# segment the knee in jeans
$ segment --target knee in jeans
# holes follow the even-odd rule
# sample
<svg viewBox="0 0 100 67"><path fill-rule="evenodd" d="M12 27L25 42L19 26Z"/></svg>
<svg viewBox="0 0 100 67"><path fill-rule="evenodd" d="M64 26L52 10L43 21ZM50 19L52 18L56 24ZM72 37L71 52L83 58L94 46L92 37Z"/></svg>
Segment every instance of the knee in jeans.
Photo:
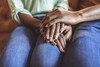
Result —
<svg viewBox="0 0 100 67"><path fill-rule="evenodd" d="M81 30L76 32L75 32L73 36L74 41L76 39L84 38L87 38L91 36L91 32L87 30Z"/></svg>
<svg viewBox="0 0 100 67"><path fill-rule="evenodd" d="M28 36L32 35L32 33L28 28L20 26L21 27L18 27L12 32L11 37L15 37L13 38L18 37Z"/></svg>

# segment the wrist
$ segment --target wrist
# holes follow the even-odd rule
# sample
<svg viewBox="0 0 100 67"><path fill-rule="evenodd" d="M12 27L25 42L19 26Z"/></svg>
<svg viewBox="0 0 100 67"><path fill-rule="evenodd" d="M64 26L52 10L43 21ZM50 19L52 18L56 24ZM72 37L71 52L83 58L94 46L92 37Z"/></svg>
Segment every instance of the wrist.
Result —
<svg viewBox="0 0 100 67"><path fill-rule="evenodd" d="M74 22L79 23L83 22L83 12L79 11L76 11L77 17L76 21Z"/></svg>
<svg viewBox="0 0 100 67"><path fill-rule="evenodd" d="M39 31L41 28L42 22L39 20L38 19L36 26L36 27Z"/></svg>

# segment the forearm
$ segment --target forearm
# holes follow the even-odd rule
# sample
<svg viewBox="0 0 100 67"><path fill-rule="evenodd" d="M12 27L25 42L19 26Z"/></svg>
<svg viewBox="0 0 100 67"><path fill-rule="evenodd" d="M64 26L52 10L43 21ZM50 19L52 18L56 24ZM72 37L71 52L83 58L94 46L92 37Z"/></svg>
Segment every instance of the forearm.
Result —
<svg viewBox="0 0 100 67"><path fill-rule="evenodd" d="M41 21L27 14L21 13L19 13L19 17L22 23L32 27L39 28L40 24Z"/></svg>
<svg viewBox="0 0 100 67"><path fill-rule="evenodd" d="M81 13L80 14L81 18L78 22L82 22L87 21L97 20L100 19L100 4L95 6L94 6L83 9L77 12Z"/></svg>

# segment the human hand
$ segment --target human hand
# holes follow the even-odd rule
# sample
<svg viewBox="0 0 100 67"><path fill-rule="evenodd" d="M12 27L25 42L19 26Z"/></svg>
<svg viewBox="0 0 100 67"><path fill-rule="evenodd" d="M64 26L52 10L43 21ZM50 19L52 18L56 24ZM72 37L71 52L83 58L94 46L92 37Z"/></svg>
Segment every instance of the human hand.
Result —
<svg viewBox="0 0 100 67"><path fill-rule="evenodd" d="M71 39L71 36L72 36L72 27L70 26L69 27L66 27L66 30L63 29L62 27L62 30L63 32L59 35L58 39L54 40L54 41L56 44L57 45L61 52L65 52L65 49L68 47L66 46L68 44L68 41ZM64 31L63 31L64 30Z"/></svg>
<svg viewBox="0 0 100 67"><path fill-rule="evenodd" d="M62 34L66 34L67 33L71 30L72 32L72 27L70 25L66 25L63 23L57 23L49 27L44 29L44 30L41 31L43 36L45 40L50 41L52 41L58 39L59 35ZM68 37L67 39L69 39Z"/></svg>
<svg viewBox="0 0 100 67"><path fill-rule="evenodd" d="M81 19L81 13L80 13L76 11L64 11L60 10L57 10L53 11L47 14L44 20L43 21L42 25L46 27L48 27L56 23L57 23L61 22L69 25L73 25L78 24Z"/></svg>

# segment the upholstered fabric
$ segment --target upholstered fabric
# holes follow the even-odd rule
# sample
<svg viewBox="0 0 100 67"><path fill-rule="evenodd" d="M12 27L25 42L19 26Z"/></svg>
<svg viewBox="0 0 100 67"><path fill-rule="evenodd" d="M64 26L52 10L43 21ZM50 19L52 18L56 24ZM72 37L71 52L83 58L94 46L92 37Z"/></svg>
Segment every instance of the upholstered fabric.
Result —
<svg viewBox="0 0 100 67"><path fill-rule="evenodd" d="M8 5L7 0L0 0L0 53L1 53L5 43L6 43L7 39L9 36L11 31L15 28L17 24L13 22L13 21L10 14L11 13Z"/></svg>

